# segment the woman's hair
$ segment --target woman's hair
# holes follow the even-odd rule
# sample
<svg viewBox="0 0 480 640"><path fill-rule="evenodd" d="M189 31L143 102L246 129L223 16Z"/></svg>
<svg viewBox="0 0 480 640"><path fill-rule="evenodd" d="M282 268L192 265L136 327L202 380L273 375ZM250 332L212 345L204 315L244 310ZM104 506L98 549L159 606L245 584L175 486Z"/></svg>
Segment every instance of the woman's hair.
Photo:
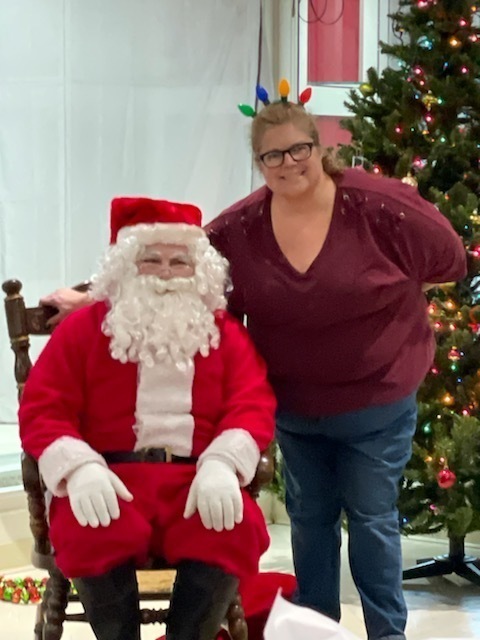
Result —
<svg viewBox="0 0 480 640"><path fill-rule="evenodd" d="M304 106L289 102L275 102L264 107L253 119L251 130L251 146L257 162L261 144L264 134L269 128L285 124L291 123L308 135L316 146L321 146L319 136L314 117L306 111ZM326 149L322 149L322 161L324 170L329 176L343 172L344 167L343 163L336 156L333 151Z"/></svg>

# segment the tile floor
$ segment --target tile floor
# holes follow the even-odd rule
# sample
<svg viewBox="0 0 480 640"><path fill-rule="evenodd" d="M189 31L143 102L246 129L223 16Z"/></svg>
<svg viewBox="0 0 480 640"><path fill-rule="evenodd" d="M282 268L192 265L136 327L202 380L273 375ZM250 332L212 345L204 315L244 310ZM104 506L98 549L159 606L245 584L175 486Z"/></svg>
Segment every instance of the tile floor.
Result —
<svg viewBox="0 0 480 640"><path fill-rule="evenodd" d="M480 588L455 577L424 579L405 583L405 593L410 612L407 633L408 640L467 639L480 638ZM0 602L0 635L1 639L25 640L33 638L32 632L35 609L34 605L16 605ZM367 637L364 631L360 604L346 563L346 545L341 548L344 560L342 574L342 625L363 640ZM292 570L289 535L289 527L285 525L270 525L272 544L262 561L262 569L288 571ZM405 566L412 566L416 559L446 553L446 545L442 541L430 539L412 539L403 540ZM80 623L66 623L62 640L94 640L93 635L87 625ZM143 627L141 640L153 640L161 635L161 627ZM24 576L32 572L28 567L9 573L13 576ZM480 556L480 547L471 547L466 550L473 555Z"/></svg>

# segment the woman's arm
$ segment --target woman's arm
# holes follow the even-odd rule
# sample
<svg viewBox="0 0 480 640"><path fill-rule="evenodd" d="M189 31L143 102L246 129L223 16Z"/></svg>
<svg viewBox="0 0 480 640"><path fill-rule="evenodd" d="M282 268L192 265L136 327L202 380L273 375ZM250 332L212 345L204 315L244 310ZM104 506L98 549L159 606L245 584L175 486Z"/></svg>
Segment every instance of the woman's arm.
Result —
<svg viewBox="0 0 480 640"><path fill-rule="evenodd" d="M55 326L71 313L76 310L89 305L95 301L90 297L88 289L89 284L82 284L77 287L71 288L61 288L46 296L40 299L40 305L53 307L59 311L46 322L50 326Z"/></svg>

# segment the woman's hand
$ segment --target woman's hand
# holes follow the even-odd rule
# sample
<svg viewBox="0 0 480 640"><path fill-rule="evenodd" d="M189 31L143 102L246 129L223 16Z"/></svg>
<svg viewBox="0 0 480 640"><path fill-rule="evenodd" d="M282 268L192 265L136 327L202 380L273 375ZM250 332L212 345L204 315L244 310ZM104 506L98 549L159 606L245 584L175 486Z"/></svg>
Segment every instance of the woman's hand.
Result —
<svg viewBox="0 0 480 640"><path fill-rule="evenodd" d="M47 321L47 326L55 326L68 315L74 311L90 304L93 302L88 292L79 292L73 289L67 288L61 288L46 296L40 299L40 304L44 306L50 306L55 308L59 311Z"/></svg>

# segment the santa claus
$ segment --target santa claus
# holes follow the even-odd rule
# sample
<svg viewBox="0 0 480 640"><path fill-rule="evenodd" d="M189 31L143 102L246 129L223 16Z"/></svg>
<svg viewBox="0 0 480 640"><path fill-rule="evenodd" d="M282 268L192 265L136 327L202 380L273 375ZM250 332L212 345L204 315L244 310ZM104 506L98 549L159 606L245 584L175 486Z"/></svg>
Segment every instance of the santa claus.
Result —
<svg viewBox="0 0 480 640"><path fill-rule="evenodd" d="M210 640L218 630L240 579L257 574L259 558L269 544L262 512L244 489L253 478L261 452L273 438L275 403L263 363L255 351L244 327L225 311L226 261L213 249L201 227L201 213L195 206L142 198L116 198L111 207L111 242L91 291L96 303L71 315L58 326L29 375L19 414L21 439L24 450L38 459L40 473L52 497L49 514L51 539L57 563L64 575L73 579L96 637L102 640L139 640L139 609L135 568L153 554L164 558L178 569L165 636L170 640Z"/></svg>

